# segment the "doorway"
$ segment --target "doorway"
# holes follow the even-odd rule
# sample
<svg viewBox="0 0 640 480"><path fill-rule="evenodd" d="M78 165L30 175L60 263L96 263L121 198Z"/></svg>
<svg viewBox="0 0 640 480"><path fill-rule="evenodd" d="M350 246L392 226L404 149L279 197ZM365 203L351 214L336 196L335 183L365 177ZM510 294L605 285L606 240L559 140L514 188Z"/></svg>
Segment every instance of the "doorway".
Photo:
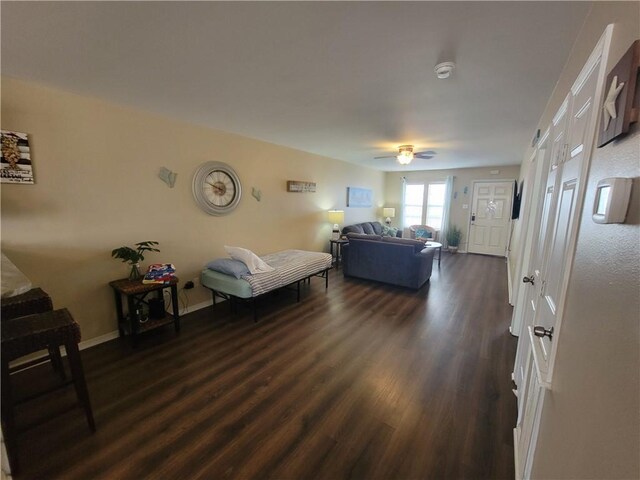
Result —
<svg viewBox="0 0 640 480"><path fill-rule="evenodd" d="M475 181L473 186L472 207L469 231L468 252L482 254L500 256L506 256L507 247L510 233L514 181L509 179L504 181Z"/></svg>

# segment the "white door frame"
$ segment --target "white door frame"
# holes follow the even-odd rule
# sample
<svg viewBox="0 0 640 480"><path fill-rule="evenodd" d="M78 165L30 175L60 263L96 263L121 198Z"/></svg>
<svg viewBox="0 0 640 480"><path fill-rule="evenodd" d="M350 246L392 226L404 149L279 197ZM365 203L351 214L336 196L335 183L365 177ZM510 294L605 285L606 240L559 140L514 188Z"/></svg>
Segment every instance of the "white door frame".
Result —
<svg viewBox="0 0 640 480"><path fill-rule="evenodd" d="M468 215L467 232L467 239L465 251L469 253L469 238L471 230L471 219L474 202L475 185L478 183L492 183L511 182L511 210L509 213L509 222L507 228L507 232L508 232L505 244L505 248L504 257L507 257L507 250L511 240L512 230L512 222L513 194L514 183L517 181L514 177L510 179L488 179L472 180L472 196Z"/></svg>

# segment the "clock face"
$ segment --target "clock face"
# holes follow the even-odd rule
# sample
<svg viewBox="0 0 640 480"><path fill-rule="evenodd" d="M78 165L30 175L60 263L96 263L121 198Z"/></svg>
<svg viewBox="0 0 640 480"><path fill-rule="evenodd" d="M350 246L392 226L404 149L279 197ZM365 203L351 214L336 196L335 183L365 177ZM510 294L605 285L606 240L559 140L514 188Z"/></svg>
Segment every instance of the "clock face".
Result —
<svg viewBox="0 0 640 480"><path fill-rule="evenodd" d="M194 176L193 183L193 194L196 201L200 207L206 212L212 215L223 215L229 213L236 208L240 200L241 194L241 186L240 181L236 173L229 165L219 162L207 162L199 167Z"/></svg>

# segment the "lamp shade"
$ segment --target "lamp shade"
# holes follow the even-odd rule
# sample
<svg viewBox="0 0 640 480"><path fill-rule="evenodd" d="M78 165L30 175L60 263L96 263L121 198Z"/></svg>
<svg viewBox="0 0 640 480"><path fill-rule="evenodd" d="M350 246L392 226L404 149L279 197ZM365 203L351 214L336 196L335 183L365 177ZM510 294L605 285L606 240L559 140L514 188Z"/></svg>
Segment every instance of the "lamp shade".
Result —
<svg viewBox="0 0 640 480"><path fill-rule="evenodd" d="M395 208L388 207L384 207L383 210L383 217L387 217L394 218L395 216Z"/></svg>
<svg viewBox="0 0 640 480"><path fill-rule="evenodd" d="M330 223L337 224L342 224L344 221L344 211L340 210L329 210L328 213L328 219Z"/></svg>

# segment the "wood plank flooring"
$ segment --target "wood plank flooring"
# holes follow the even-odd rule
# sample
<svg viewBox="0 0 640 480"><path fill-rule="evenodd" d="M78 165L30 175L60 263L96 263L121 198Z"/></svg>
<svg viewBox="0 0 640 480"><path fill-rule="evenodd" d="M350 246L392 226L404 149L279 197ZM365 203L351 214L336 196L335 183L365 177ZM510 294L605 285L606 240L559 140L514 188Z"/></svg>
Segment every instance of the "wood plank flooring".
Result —
<svg viewBox="0 0 640 480"><path fill-rule="evenodd" d="M516 404L510 379L517 341L507 333L512 311L507 301L506 266L504 259L474 255L444 255L439 271L436 263L430 283L417 292L355 279L343 279L341 270L332 271L328 291L317 277L304 289L302 302L295 304L295 292L284 292L260 303L260 322L254 325L249 308L232 318L226 304L185 315L179 337L169 328L143 336L137 351L119 339L81 352L98 431L91 435L71 389L22 406L18 421L27 425L52 417L19 437L22 478L67 479L405 479L514 478L512 429L516 419ZM15 383L25 391L53 377L48 364L16 375Z"/></svg>

